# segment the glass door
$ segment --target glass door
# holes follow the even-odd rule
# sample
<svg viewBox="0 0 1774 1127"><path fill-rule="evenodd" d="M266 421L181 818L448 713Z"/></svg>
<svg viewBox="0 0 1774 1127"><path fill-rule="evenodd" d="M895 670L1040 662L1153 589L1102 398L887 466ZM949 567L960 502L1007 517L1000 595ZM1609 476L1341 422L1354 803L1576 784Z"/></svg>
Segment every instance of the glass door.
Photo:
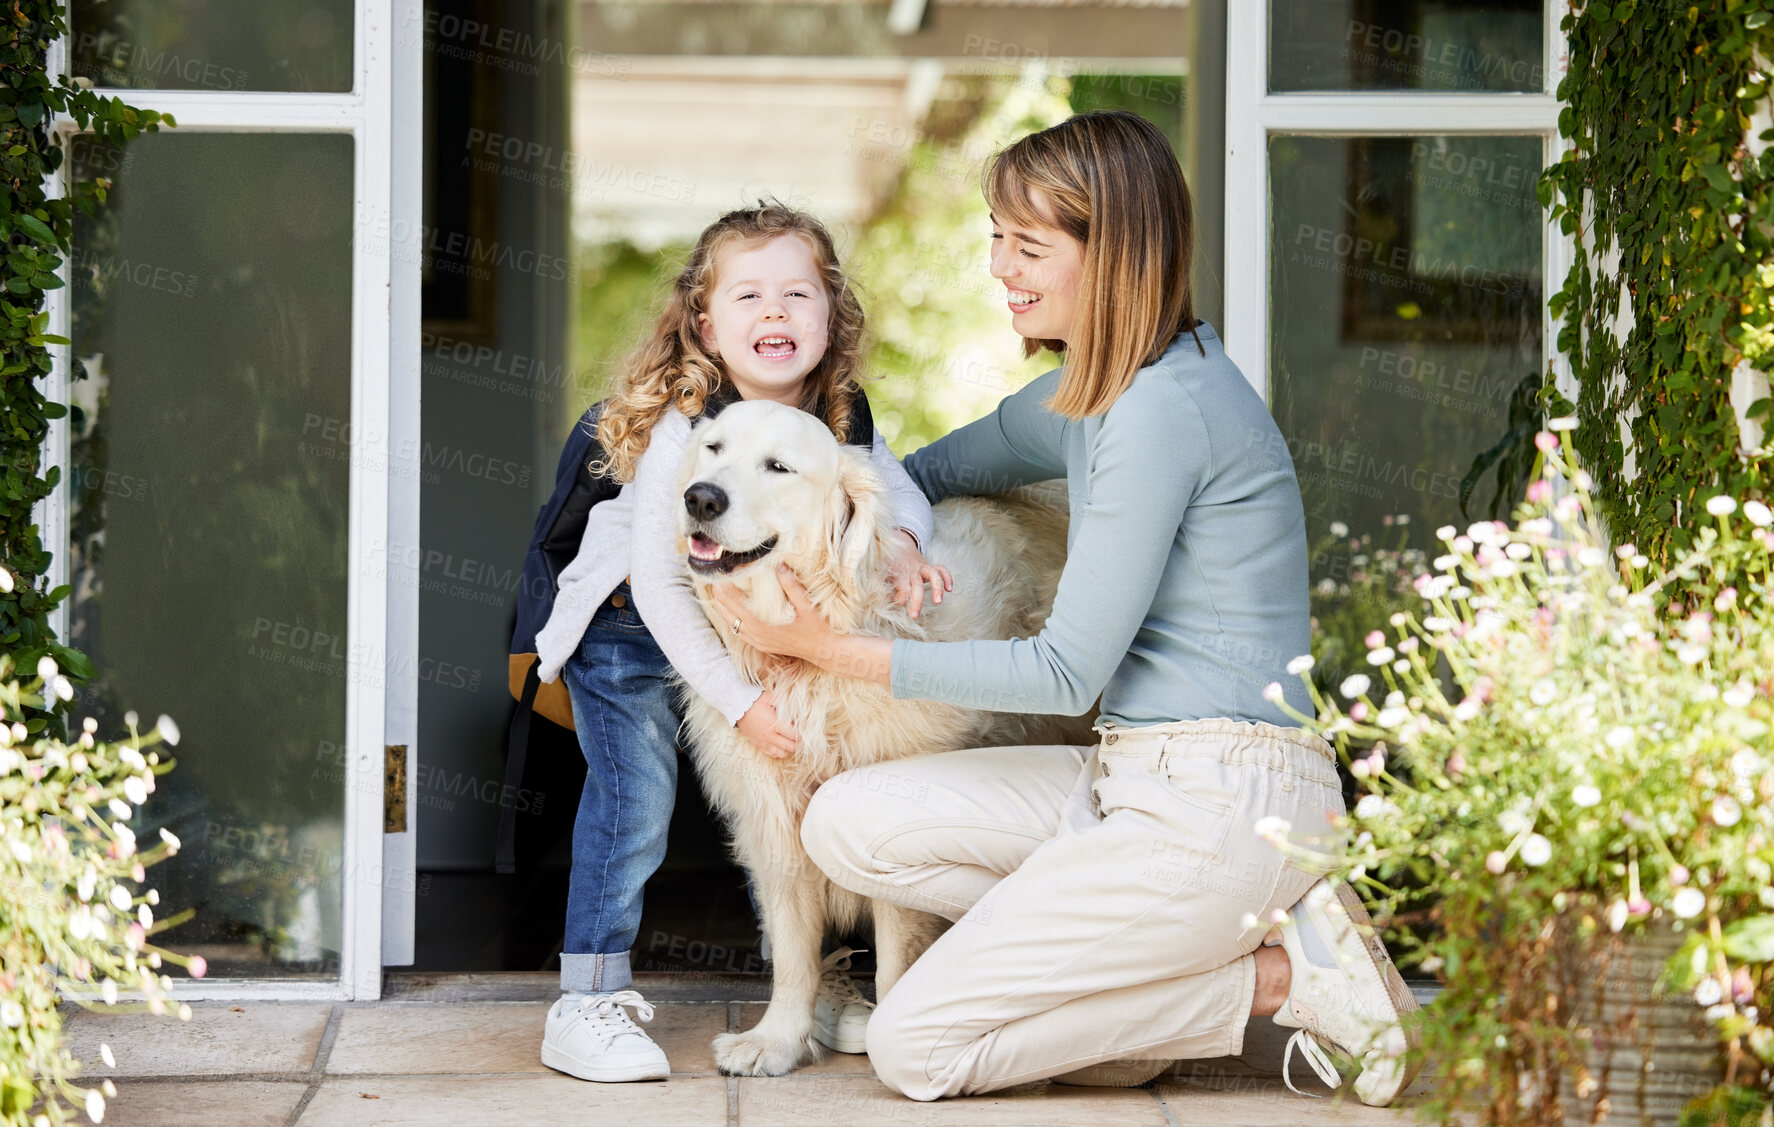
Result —
<svg viewBox="0 0 1774 1127"><path fill-rule="evenodd" d="M397 962L412 930L411 838L396 786L413 756L416 614L396 561L379 549L416 524L417 398L417 257L402 254L397 234L415 213L416 127L395 146L399 116L416 117L416 42L395 42L396 0L312 0L293 6L238 0L75 0L59 61L70 75L176 118L178 126L110 150L62 123L74 174L109 180L108 204L77 224L67 286L53 314L71 341L50 394L73 408L50 438L66 484L49 516L60 578L74 587L58 628L100 671L77 703L106 732L122 731L127 713L172 715L182 731L176 765L141 817L180 836L185 848L153 876L168 911L196 910L165 942L208 959L209 980L184 986L185 995L377 997L384 961Z"/></svg>
<svg viewBox="0 0 1774 1127"><path fill-rule="evenodd" d="M1555 328L1546 313L1547 287L1562 284L1571 250L1538 203L1536 179L1560 151L1555 62L1564 53L1557 28L1563 5L1545 0L1270 0L1229 9L1228 58L1267 64L1229 67L1226 240L1228 351L1271 406L1287 442L1305 499L1321 669L1336 676L1342 651L1360 654L1359 639L1339 637L1339 628L1385 619L1382 605L1411 595L1403 584L1413 553L1434 548L1436 528L1509 515L1523 486L1508 473L1538 427L1533 395L1547 374Z"/></svg>

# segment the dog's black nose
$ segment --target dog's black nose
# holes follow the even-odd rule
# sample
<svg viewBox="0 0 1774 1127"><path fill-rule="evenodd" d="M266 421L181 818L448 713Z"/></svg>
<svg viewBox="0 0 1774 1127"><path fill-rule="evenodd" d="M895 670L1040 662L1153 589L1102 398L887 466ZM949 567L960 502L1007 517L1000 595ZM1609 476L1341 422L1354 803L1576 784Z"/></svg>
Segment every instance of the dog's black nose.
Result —
<svg viewBox="0 0 1774 1127"><path fill-rule="evenodd" d="M729 505L729 499L725 491L715 485L705 482L698 482L689 487L684 494L686 509L692 517L702 521L713 520L726 511Z"/></svg>

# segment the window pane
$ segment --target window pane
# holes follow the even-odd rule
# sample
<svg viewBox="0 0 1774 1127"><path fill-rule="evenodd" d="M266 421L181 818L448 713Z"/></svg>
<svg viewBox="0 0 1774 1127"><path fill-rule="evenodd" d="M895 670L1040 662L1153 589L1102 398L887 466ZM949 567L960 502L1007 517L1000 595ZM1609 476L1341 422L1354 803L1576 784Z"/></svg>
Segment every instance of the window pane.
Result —
<svg viewBox="0 0 1774 1127"><path fill-rule="evenodd" d="M1433 549L1435 527L1489 518L1498 499L1495 467L1463 485L1478 457L1510 436L1512 396L1537 388L1545 364L1542 336L1542 214L1533 189L1543 161L1538 137L1281 138L1271 141L1271 403L1297 470L1305 503L1319 601L1347 587L1359 589L1381 559L1369 547ZM1501 499L1500 515L1507 516L1516 496L1512 486ZM1531 454L1532 423L1515 439ZM1334 543L1327 533L1336 521L1350 529ZM1373 545L1355 548L1348 540L1373 536Z"/></svg>
<svg viewBox="0 0 1774 1127"><path fill-rule="evenodd" d="M143 89L314 92L347 92L353 88L353 4L348 0L75 0L71 4L71 72L102 86Z"/></svg>
<svg viewBox="0 0 1774 1127"><path fill-rule="evenodd" d="M183 730L175 767L143 810L147 839L163 824L184 840L182 852L154 873L167 914L194 907L196 918L167 934L172 947L205 953L218 975L337 974L341 935L346 678L380 684L382 661L346 638L350 387L352 142L348 135L160 134L141 136L123 154L78 142L74 158L114 182L107 210L78 224L72 265L77 369L72 389L72 643L92 656L101 676L79 703L108 733L122 729L124 711L171 715Z"/></svg>
<svg viewBox="0 0 1774 1127"><path fill-rule="evenodd" d="M1270 90L1280 92L1375 90L1400 89L1479 92L1541 92L1547 87L1544 60L1545 0L1272 0L1270 40Z"/></svg>

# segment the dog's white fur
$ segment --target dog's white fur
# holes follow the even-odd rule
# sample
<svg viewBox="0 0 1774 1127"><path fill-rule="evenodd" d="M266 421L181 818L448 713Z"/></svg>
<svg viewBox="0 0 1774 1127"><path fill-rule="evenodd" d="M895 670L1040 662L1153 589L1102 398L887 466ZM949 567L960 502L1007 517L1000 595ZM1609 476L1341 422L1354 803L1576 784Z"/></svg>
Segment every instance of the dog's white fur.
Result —
<svg viewBox="0 0 1774 1127"><path fill-rule="evenodd" d="M774 976L771 1004L757 1027L715 1038L715 1060L724 1073L743 1075L781 1075L818 1056L813 1033L823 937L874 917L877 994L883 994L947 924L936 917L865 899L832 884L804 853L798 837L802 816L816 787L846 769L934 752L981 746L1091 742L1088 720L984 711L931 701L897 700L883 687L754 650L735 637L711 599L712 583L733 583L759 618L780 623L794 616L773 573L779 562L791 566L813 602L840 633L940 641L1033 636L1049 614L1064 559L1066 513L1032 489L993 499L955 498L936 505L936 535L925 556L951 569L956 589L915 619L892 601L887 574L893 538L891 503L881 478L861 452L838 444L825 426L804 412L766 400L734 404L694 431L682 485L713 486L724 494L724 512L705 521L680 508L680 548L698 531L736 554L777 539L768 555L723 574L692 571L700 602L744 674L771 690L780 718L798 726L799 752L785 761L768 758L695 693L685 694L690 751L710 798L728 823L737 860L752 872L772 949Z"/></svg>

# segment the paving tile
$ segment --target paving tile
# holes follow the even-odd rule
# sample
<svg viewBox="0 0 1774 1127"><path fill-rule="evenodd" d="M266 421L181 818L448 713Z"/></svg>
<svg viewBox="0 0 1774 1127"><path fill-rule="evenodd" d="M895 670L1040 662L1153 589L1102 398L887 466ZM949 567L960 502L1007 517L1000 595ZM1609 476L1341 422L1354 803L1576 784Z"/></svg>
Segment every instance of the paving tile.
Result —
<svg viewBox="0 0 1774 1127"><path fill-rule="evenodd" d="M1200 1081L1179 1081L1162 1077L1155 1088L1178 1122L1193 1127L1298 1127L1300 1123L1348 1125L1392 1125L1398 1127L1413 1123L1413 1112L1407 1107L1383 1109L1365 1107L1348 1094L1341 1100L1321 1099L1313 1100L1289 1091L1280 1080L1223 1075ZM1296 1079L1296 1084L1305 1091L1324 1091L1323 1085L1308 1086Z"/></svg>
<svg viewBox="0 0 1774 1127"><path fill-rule="evenodd" d="M845 1054L828 1051L823 1059L799 1070L793 1075L848 1076L874 1077L874 1072L868 1057L864 1054ZM749 1030L761 1019L767 1007L763 1004L749 1003L741 1006L739 1031Z"/></svg>
<svg viewBox="0 0 1774 1127"><path fill-rule="evenodd" d="M281 1127L306 1090L306 1082L192 1081L155 1082L126 1080L118 1084L118 1096L108 1102L104 1122L111 1127Z"/></svg>
<svg viewBox="0 0 1774 1127"><path fill-rule="evenodd" d="M1142 1089L1085 1089L1043 1084L997 1094L919 1103L897 1095L872 1078L796 1076L739 1080L739 1127L927 1127L1077 1127L1082 1124L1113 1124L1117 1127L1163 1127L1168 1121L1149 1092Z"/></svg>
<svg viewBox="0 0 1774 1127"><path fill-rule="evenodd" d="M436 1127L441 1124L471 1124L475 1127L535 1127L539 1124L635 1125L639 1127L723 1127L727 1119L726 1082L719 1076L679 1078L655 1083L595 1084L552 1074L545 1076L444 1077L331 1077L324 1083L298 1121L299 1127Z"/></svg>
<svg viewBox="0 0 1774 1127"><path fill-rule="evenodd" d="M545 1017L551 1003L467 1003L448 1005L374 1004L347 1008L326 1067L329 1074L421 1074L550 1073L538 1058ZM665 1051L676 1073L705 1072L714 1070L710 1046L713 1037L727 1028L726 1005L681 1004L657 1006L654 1019L644 1026Z"/></svg>
<svg viewBox="0 0 1774 1127"><path fill-rule="evenodd" d="M171 1076L305 1074L309 1073L332 1007L324 1003L213 1002L193 1004L190 1022L142 1013L110 1013L76 1010L65 1019L71 1049L80 1060L98 1062L100 1042L111 1045L118 1063L116 1070L105 1069L103 1074L114 1077L135 1076L167 1077Z"/></svg>

